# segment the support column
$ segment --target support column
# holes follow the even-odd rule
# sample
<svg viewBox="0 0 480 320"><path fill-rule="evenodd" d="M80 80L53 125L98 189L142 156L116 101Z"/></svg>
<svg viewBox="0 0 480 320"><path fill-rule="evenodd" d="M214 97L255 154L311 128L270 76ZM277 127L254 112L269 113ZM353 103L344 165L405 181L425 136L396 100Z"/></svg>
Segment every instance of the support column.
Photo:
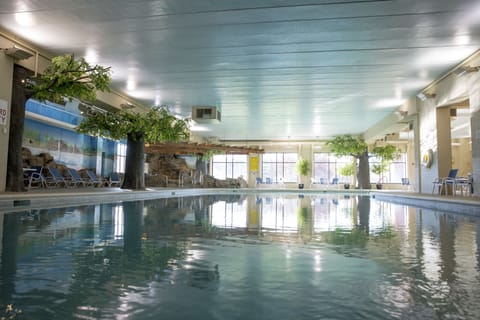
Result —
<svg viewBox="0 0 480 320"><path fill-rule="evenodd" d="M480 195L480 109L472 113L471 122L471 128L472 164L473 190L473 195Z"/></svg>
<svg viewBox="0 0 480 320"><path fill-rule="evenodd" d="M0 109L7 110L5 122L1 121L0 128L0 192L5 192L7 169L7 160L9 140L9 130L11 114L11 107L10 109L12 92L13 72L13 60L4 54L0 54L0 74L2 75L0 78Z"/></svg>
<svg viewBox="0 0 480 320"><path fill-rule="evenodd" d="M437 150L438 172L438 177L446 177L451 169L452 163L451 140L450 110L449 108L437 108L436 113L437 121L436 125L437 129Z"/></svg>
<svg viewBox="0 0 480 320"><path fill-rule="evenodd" d="M313 174L313 165L312 158L313 160L312 145L310 144L300 144L299 147L299 157L301 157L309 162L310 166L310 172L307 176L303 176L299 177L299 183L303 183L304 184L306 189L309 185L310 186L312 174Z"/></svg>

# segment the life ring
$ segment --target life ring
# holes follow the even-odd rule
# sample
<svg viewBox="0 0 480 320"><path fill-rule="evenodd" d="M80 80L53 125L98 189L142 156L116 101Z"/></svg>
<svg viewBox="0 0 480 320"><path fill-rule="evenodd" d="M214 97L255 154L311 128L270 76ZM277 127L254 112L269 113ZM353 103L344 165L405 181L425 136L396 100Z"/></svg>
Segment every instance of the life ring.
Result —
<svg viewBox="0 0 480 320"><path fill-rule="evenodd" d="M433 160L433 153L432 149L428 149L427 151L423 153L422 158L422 165L426 167L426 168L430 168L432 164Z"/></svg>

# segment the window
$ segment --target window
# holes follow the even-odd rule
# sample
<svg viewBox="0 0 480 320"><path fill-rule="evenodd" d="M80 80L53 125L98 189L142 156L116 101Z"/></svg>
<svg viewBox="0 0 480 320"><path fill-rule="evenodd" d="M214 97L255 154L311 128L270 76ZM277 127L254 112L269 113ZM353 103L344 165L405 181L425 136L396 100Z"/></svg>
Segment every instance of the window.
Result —
<svg viewBox="0 0 480 320"><path fill-rule="evenodd" d="M115 160L114 165L114 171L119 173L123 173L125 172L126 154L127 145L124 143L117 143L116 150Z"/></svg>
<svg viewBox="0 0 480 320"><path fill-rule="evenodd" d="M314 153L313 176L315 182L318 183L326 183L324 184L332 183L334 178L340 178L339 169L348 164L352 163L353 159L349 156L344 156L338 157L331 153Z"/></svg>
<svg viewBox="0 0 480 320"><path fill-rule="evenodd" d="M215 178L223 180L227 178L237 178L241 176L247 177L247 155L232 155L214 155L212 159L212 173Z"/></svg>
<svg viewBox="0 0 480 320"><path fill-rule="evenodd" d="M372 183L380 182L385 183L400 183L403 181L400 179L407 177L407 157L405 153L400 153L399 157L390 163L388 167L387 171L382 174L382 177L372 172L370 172L370 179ZM370 158L370 170L374 167L372 166L380 163L381 159L374 157Z"/></svg>
<svg viewBox="0 0 480 320"><path fill-rule="evenodd" d="M263 153L262 169L262 173L264 182L268 180L273 183L286 182L297 182L297 178L296 165L298 158L298 154L294 153Z"/></svg>

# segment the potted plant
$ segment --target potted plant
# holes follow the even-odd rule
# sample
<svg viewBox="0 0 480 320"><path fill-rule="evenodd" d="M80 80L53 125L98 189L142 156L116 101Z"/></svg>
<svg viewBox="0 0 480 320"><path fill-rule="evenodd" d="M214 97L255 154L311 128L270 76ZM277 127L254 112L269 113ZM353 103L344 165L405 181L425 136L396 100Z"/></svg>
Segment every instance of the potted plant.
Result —
<svg viewBox="0 0 480 320"><path fill-rule="evenodd" d="M376 188L378 189L382 189L382 187L383 173L387 171L388 169L389 162L384 160L381 161L381 162L372 166L372 172L378 175L380 177L379 178L376 184Z"/></svg>
<svg viewBox="0 0 480 320"><path fill-rule="evenodd" d="M355 162L353 162L351 163L346 165L339 170L340 175L347 177L350 177L354 175L356 170L356 166ZM346 189L350 189L351 177L349 181L344 182L344 188Z"/></svg>
<svg viewBox="0 0 480 320"><path fill-rule="evenodd" d="M395 145L387 144L383 146L375 146L371 152L380 158L380 163L372 165L372 172L378 175L379 179L376 185L376 189L382 189L383 185L382 184L383 177L383 173L387 171L391 162L398 157L399 151Z"/></svg>
<svg viewBox="0 0 480 320"><path fill-rule="evenodd" d="M301 177L306 176L309 174L310 170L310 162L307 160L303 158L300 158L297 163L296 166L297 172L300 176ZM299 189L303 189L304 187L304 183L300 182L298 185Z"/></svg>

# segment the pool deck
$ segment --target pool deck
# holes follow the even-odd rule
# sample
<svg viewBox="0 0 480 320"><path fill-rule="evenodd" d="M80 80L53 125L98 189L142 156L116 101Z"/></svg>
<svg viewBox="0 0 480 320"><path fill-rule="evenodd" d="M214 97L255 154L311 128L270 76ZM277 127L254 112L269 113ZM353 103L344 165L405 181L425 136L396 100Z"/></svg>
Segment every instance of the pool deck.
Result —
<svg viewBox="0 0 480 320"><path fill-rule="evenodd" d="M209 195L225 192L239 192L254 193L258 192L275 193L298 193L315 195L333 193L358 194L371 194L375 199L413 206L442 212L453 212L471 215L480 216L480 196L453 196L422 194L404 190L334 190L283 188L264 188L226 189L214 188L210 189L204 188L149 188L140 191L115 188L57 188L55 189L34 189L27 192L10 192L0 193L0 212L8 212L50 207L58 207L105 203L110 202L131 201L182 196Z"/></svg>

